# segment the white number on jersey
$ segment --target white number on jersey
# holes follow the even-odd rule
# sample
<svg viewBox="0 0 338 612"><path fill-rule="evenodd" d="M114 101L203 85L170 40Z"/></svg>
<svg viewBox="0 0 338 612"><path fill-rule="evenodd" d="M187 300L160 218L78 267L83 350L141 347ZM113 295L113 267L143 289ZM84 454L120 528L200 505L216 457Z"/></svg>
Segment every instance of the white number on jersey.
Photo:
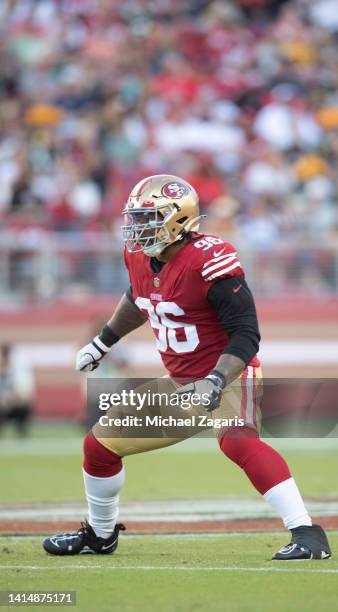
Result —
<svg viewBox="0 0 338 612"><path fill-rule="evenodd" d="M152 328L158 330L158 335L156 339L156 345L159 351L165 352L169 346L174 352L178 353L193 352L199 343L199 339L196 326L195 325L176 321L171 319L165 315L172 314L176 316L185 315L184 311L174 302L159 302L155 307L148 298L139 297L134 301L139 309L147 311ZM184 330L186 340L178 340L176 332L179 328Z"/></svg>
<svg viewBox="0 0 338 612"><path fill-rule="evenodd" d="M225 242L220 238L218 238L210 236L206 236L206 237L198 241L194 242L195 247L200 249L200 247L204 251L208 250L214 246L214 245L219 244Z"/></svg>

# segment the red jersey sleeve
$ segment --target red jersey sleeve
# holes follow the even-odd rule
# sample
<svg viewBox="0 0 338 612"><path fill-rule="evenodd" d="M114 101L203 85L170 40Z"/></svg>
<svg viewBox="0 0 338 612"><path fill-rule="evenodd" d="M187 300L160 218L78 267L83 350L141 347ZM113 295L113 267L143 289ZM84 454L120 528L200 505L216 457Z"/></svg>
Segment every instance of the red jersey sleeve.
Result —
<svg viewBox="0 0 338 612"><path fill-rule="evenodd" d="M235 276L245 276L244 272L235 247L231 244L215 236L204 236L202 240L196 242L194 246L198 248L195 256L197 265L195 269L198 274L199 281L203 294L206 296L213 283L225 278ZM207 244L208 248L201 246Z"/></svg>
<svg viewBox="0 0 338 612"><path fill-rule="evenodd" d="M236 276L244 276L244 271L242 267L235 248L230 243L224 242L205 252L204 260L200 268L201 278L207 283L212 283L217 280L227 277Z"/></svg>

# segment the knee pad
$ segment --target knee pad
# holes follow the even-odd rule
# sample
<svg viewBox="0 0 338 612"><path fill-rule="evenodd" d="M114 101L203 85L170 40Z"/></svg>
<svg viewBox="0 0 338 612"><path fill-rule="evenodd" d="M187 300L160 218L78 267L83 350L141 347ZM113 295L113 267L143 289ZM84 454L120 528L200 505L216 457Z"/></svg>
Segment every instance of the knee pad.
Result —
<svg viewBox="0 0 338 612"><path fill-rule="evenodd" d="M121 457L104 447L95 437L91 431L84 438L83 446L84 458L83 467L86 473L96 477L101 477L101 478L114 476L122 470L122 462Z"/></svg>

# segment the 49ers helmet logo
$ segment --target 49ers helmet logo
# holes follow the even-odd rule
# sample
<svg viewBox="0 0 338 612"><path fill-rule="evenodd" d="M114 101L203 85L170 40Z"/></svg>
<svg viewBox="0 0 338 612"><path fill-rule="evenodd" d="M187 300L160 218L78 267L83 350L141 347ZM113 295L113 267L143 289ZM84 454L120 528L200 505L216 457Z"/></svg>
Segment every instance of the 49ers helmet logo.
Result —
<svg viewBox="0 0 338 612"><path fill-rule="evenodd" d="M162 195L169 198L180 198L187 194L189 190L187 186L182 183L178 182L172 182L164 185L161 190Z"/></svg>

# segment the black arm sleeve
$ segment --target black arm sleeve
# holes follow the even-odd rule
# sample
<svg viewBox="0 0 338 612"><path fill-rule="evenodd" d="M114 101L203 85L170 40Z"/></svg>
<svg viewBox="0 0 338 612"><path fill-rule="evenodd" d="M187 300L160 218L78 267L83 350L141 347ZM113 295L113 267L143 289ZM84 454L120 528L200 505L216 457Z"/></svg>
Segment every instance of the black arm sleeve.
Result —
<svg viewBox="0 0 338 612"><path fill-rule="evenodd" d="M217 312L217 317L222 327L229 337L229 342L223 352L225 354L230 354L242 359L247 365L258 351L259 347L260 336L254 300L251 292L244 278L239 276L224 278L213 284L208 292L207 299Z"/></svg>

